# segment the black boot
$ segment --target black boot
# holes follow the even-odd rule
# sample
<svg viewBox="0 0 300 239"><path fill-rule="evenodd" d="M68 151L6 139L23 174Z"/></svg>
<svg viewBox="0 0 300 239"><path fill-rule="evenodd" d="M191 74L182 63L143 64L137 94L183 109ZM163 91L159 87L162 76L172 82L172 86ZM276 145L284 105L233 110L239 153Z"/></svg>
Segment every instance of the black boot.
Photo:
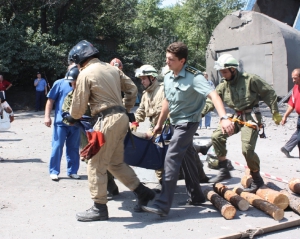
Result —
<svg viewBox="0 0 300 239"><path fill-rule="evenodd" d="M112 197L119 194L119 192L118 187L115 182L114 179L113 175L108 171L107 172L108 177L107 190L107 198L108 200L112 200L114 198Z"/></svg>
<svg viewBox="0 0 300 239"><path fill-rule="evenodd" d="M209 149L212 145L212 144L211 140L209 143L205 145L200 145L202 146L194 144L193 145L197 153L201 153L202 155L206 155Z"/></svg>
<svg viewBox="0 0 300 239"><path fill-rule="evenodd" d="M224 161L219 161L218 165L220 169L219 170L219 174L215 177L210 179L209 182L210 183L215 183L220 182L226 179L230 179L231 177L228 167L228 160L222 160Z"/></svg>
<svg viewBox="0 0 300 239"><path fill-rule="evenodd" d="M136 196L137 196L137 200L138 204L134 207L134 211L137 212L143 212L141 206L147 206L147 205L149 201L154 199L155 195L155 192L147 187L145 187L141 182L138 187L133 191Z"/></svg>
<svg viewBox="0 0 300 239"><path fill-rule="evenodd" d="M83 212L77 213L76 216L77 220L80 221L86 222L91 221L97 221L108 220L108 212L107 205L105 204L94 203L94 205L89 209Z"/></svg>
<svg viewBox="0 0 300 239"><path fill-rule="evenodd" d="M259 171L255 172L250 171L250 173L252 177L253 181L250 186L250 187L243 190L243 192L256 193L256 192L260 187L264 185L264 182L261 176L260 177L260 173Z"/></svg>

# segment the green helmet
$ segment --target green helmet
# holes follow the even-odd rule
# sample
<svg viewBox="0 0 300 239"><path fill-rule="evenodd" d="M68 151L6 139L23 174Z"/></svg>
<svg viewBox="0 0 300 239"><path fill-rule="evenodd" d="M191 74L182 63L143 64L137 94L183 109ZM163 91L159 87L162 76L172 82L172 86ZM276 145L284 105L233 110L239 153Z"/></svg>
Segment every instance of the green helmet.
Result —
<svg viewBox="0 0 300 239"><path fill-rule="evenodd" d="M136 69L135 73L135 77L139 77L138 78L142 76L151 76L156 77L158 76L158 72L157 71L153 66L149 65L144 65L140 67L141 68Z"/></svg>
<svg viewBox="0 0 300 239"><path fill-rule="evenodd" d="M222 70L228 68L237 68L239 65L238 61L231 55L229 54L224 54L220 56L217 61L215 61L214 69L218 70Z"/></svg>

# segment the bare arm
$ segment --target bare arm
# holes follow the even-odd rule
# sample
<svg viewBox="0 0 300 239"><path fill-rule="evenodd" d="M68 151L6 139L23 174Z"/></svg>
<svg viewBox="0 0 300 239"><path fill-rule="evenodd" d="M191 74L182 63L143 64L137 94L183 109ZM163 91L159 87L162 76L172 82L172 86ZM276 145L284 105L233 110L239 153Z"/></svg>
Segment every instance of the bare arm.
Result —
<svg viewBox="0 0 300 239"><path fill-rule="evenodd" d="M7 90L12 87L12 84L11 84L5 89Z"/></svg>
<svg viewBox="0 0 300 239"><path fill-rule="evenodd" d="M222 101L220 97L217 93L216 91L212 91L208 96L208 97L213 103L218 113L219 117L225 116L226 114L226 112ZM225 131L228 135L232 135L234 131L234 126L230 120L228 119L224 119L220 121L220 123L222 128L222 132L225 133Z"/></svg>
<svg viewBox="0 0 300 239"><path fill-rule="evenodd" d="M288 105L288 108L285 113L283 117L282 118L281 124L284 125L286 123L287 119L287 118L294 109L292 106Z"/></svg>
<svg viewBox="0 0 300 239"><path fill-rule="evenodd" d="M54 104L54 100L49 98L47 101L46 105L45 110L44 122L47 127L51 127L51 123L52 123L50 115L52 109Z"/></svg>
<svg viewBox="0 0 300 239"><path fill-rule="evenodd" d="M166 120L169 113L169 105L167 99L165 98L162 103L162 109L160 115L160 116L156 125L153 131L154 134L156 134L162 130L162 126L165 120Z"/></svg>

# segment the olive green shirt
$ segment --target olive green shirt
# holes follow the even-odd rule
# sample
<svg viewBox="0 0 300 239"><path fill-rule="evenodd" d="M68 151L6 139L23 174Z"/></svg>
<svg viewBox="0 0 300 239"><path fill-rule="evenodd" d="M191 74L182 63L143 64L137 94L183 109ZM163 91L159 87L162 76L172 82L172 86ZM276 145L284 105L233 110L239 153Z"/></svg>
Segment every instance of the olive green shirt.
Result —
<svg viewBox="0 0 300 239"><path fill-rule="evenodd" d="M257 106L260 100L264 101L270 108L272 113L278 112L277 96L274 90L270 85L257 75L245 73L237 71L235 78L231 81L224 80L216 87L216 91L223 101L228 107L237 111L243 111L248 109L252 109L253 107ZM203 116L208 112L213 110L214 106L211 100L207 99L204 109L202 111Z"/></svg>

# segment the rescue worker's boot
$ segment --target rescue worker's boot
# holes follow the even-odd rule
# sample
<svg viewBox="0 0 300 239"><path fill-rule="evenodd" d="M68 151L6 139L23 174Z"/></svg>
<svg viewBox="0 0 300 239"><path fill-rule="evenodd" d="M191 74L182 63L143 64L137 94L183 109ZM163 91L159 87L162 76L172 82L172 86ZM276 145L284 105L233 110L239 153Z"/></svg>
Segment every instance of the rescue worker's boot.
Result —
<svg viewBox="0 0 300 239"><path fill-rule="evenodd" d="M209 149L212 145L212 141L211 141L205 145L199 145L193 144L194 147L197 153L201 153L202 155L206 155Z"/></svg>
<svg viewBox="0 0 300 239"><path fill-rule="evenodd" d="M220 182L226 179L230 179L231 177L228 167L228 161L227 159L222 161L219 160L219 161L218 165L220 169L219 170L219 174L215 177L210 179L209 182L210 183L215 183Z"/></svg>
<svg viewBox="0 0 300 239"><path fill-rule="evenodd" d="M143 212L141 206L147 206L147 205L149 201L154 199L155 195L155 192L147 187L145 187L141 182L138 187L133 191L137 198L137 204L134 208L134 211L137 212Z"/></svg>
<svg viewBox="0 0 300 239"><path fill-rule="evenodd" d="M253 181L250 186L249 188L243 189L243 192L256 193L256 192L260 187L264 185L264 182L261 176L259 171L255 172L250 171L250 173L252 177Z"/></svg>
<svg viewBox="0 0 300 239"><path fill-rule="evenodd" d="M108 200L112 200L114 198L112 197L119 194L119 192L118 187L115 182L114 179L113 175L108 171L107 172L108 179L107 186L107 198Z"/></svg>
<svg viewBox="0 0 300 239"><path fill-rule="evenodd" d="M94 205L89 209L83 212L77 213L76 216L77 220L80 221L86 222L91 221L97 221L108 220L108 211L107 206L106 204L102 204L96 203L94 201Z"/></svg>

